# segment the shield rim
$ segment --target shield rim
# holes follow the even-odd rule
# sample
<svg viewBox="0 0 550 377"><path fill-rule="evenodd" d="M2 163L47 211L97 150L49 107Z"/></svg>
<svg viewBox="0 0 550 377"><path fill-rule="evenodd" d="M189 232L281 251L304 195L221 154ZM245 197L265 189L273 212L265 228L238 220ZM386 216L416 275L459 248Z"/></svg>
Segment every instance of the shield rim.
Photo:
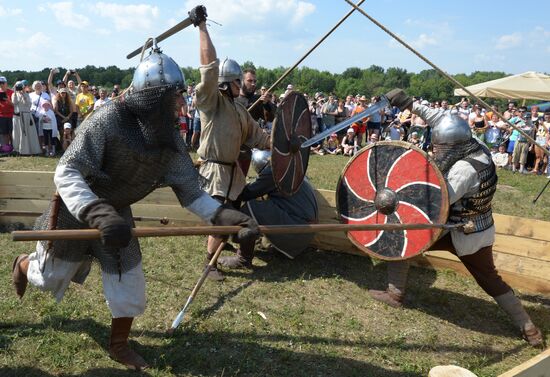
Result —
<svg viewBox="0 0 550 377"><path fill-rule="evenodd" d="M308 139L312 137L311 114L309 110L309 105L307 100L301 92L295 91L290 91L281 102L277 109L276 115L272 125L271 136L271 150L272 152L271 163L273 167L274 156L273 152L274 150L273 146L273 142L275 139L274 135L276 131L279 127L279 122L277 122L279 115L282 111L282 107L285 102L285 100L290 101L291 96L300 96L304 100L306 105L306 109L309 115L308 117L309 123L309 134ZM307 154L304 152L307 156L305 166L303 166L303 176L302 176L299 184L294 191L288 191L282 187L282 186L275 175L275 169L273 169L273 176L275 184L279 192L286 196L292 196L298 191L302 184L304 180L309 163L309 149L308 147ZM302 148L297 152L298 153L302 153Z"/></svg>
<svg viewBox="0 0 550 377"><path fill-rule="evenodd" d="M440 183L442 195L442 205L439 214L439 218L446 222L448 218L449 210L449 199L447 185L441 172L435 163L426 152L410 143L403 141L381 141L368 145L363 148L348 161L341 173L336 188L336 205L338 216L338 220L342 223L341 212L339 206L339 190L343 179L344 173L357 157L368 150L377 146L384 145L393 145L403 147L407 149L412 149L422 154L433 168ZM347 238L363 253L381 260L392 261L399 261L414 258L428 250L439 238L444 228L434 229L432 238L424 247L414 254L404 258L398 257L391 257L383 256L372 251L360 243L352 237L350 231L346 232Z"/></svg>

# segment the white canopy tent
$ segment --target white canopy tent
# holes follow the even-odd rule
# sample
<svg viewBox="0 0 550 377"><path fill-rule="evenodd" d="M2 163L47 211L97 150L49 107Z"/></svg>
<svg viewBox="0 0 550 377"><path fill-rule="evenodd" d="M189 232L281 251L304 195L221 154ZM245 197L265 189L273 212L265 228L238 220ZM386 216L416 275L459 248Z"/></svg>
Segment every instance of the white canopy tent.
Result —
<svg viewBox="0 0 550 377"><path fill-rule="evenodd" d="M479 97L501 98L510 99L527 99L550 100L550 76L536 72L531 71L523 73L469 86L466 88L475 95ZM468 96L468 94L462 89L454 89L454 96Z"/></svg>

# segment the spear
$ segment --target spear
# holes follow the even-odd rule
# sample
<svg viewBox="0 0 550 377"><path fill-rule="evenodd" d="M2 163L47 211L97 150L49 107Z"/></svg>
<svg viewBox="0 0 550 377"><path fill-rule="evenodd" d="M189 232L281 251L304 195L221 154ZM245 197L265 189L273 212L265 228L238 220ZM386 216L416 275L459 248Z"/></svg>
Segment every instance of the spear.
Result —
<svg viewBox="0 0 550 377"><path fill-rule="evenodd" d="M364 231L388 231L434 229L452 229L463 228L467 231L470 224L445 224L429 223L425 224L415 223L407 223L405 224L316 224L294 225L260 225L259 228L260 233L268 235L273 234L295 234L329 232ZM131 229L134 237L156 237L179 236L202 235L224 235L238 233L242 227L238 226L196 226L192 227L167 227L163 228L151 227L140 227ZM70 229L66 230L48 230L12 231L12 241L63 240L89 240L100 239L100 231L96 229Z"/></svg>

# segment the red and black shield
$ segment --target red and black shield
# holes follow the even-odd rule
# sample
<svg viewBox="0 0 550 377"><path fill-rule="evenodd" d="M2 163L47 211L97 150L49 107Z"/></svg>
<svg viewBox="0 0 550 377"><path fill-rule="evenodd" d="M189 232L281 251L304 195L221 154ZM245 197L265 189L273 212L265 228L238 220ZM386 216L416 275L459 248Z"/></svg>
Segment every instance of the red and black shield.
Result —
<svg viewBox="0 0 550 377"><path fill-rule="evenodd" d="M276 116L273 123L271 139L272 143L272 152L271 161L274 180L276 185L281 192L286 195L292 195L298 190L303 180L307 169L309 158L309 148L301 148L301 144L312 136L311 121L310 114L307 101L302 94L295 92L290 92L285 97L277 109Z"/></svg>
<svg viewBox="0 0 550 377"><path fill-rule="evenodd" d="M424 224L445 223L448 215L448 192L443 176L434 163L430 160L425 152L409 143L394 141L376 143L365 148L352 158L346 166L338 183L337 192L337 204L341 221L350 224L389 224L394 223L411 224ZM400 260L410 258L428 249L441 234L442 229L425 229L421 230L377 231L348 231L348 238L361 250L377 258L388 260Z"/></svg>

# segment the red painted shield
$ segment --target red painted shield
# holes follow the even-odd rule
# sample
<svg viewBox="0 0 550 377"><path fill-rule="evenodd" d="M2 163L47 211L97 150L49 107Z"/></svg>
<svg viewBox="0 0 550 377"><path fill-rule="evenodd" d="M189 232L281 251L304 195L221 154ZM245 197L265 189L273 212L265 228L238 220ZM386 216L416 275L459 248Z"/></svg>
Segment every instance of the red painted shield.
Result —
<svg viewBox="0 0 550 377"><path fill-rule="evenodd" d="M350 224L364 224L413 223L417 224L446 223L449 208L447 188L441 172L422 150L408 143L395 141L376 143L365 148L350 160L344 170L337 187L337 204L341 221ZM378 231L356 231L348 232L348 238L361 250L377 258L389 260L401 260L413 257L429 248L441 234L442 229L427 229L423 230Z"/></svg>
<svg viewBox="0 0 550 377"><path fill-rule="evenodd" d="M272 152L271 161L274 179L276 185L281 192L286 195L292 195L298 190L303 180L307 169L309 158L309 148L300 148L301 144L312 136L311 123L310 114L307 101L302 94L295 92L290 92L285 97L277 109L276 116L273 123L271 139L272 143Z"/></svg>

